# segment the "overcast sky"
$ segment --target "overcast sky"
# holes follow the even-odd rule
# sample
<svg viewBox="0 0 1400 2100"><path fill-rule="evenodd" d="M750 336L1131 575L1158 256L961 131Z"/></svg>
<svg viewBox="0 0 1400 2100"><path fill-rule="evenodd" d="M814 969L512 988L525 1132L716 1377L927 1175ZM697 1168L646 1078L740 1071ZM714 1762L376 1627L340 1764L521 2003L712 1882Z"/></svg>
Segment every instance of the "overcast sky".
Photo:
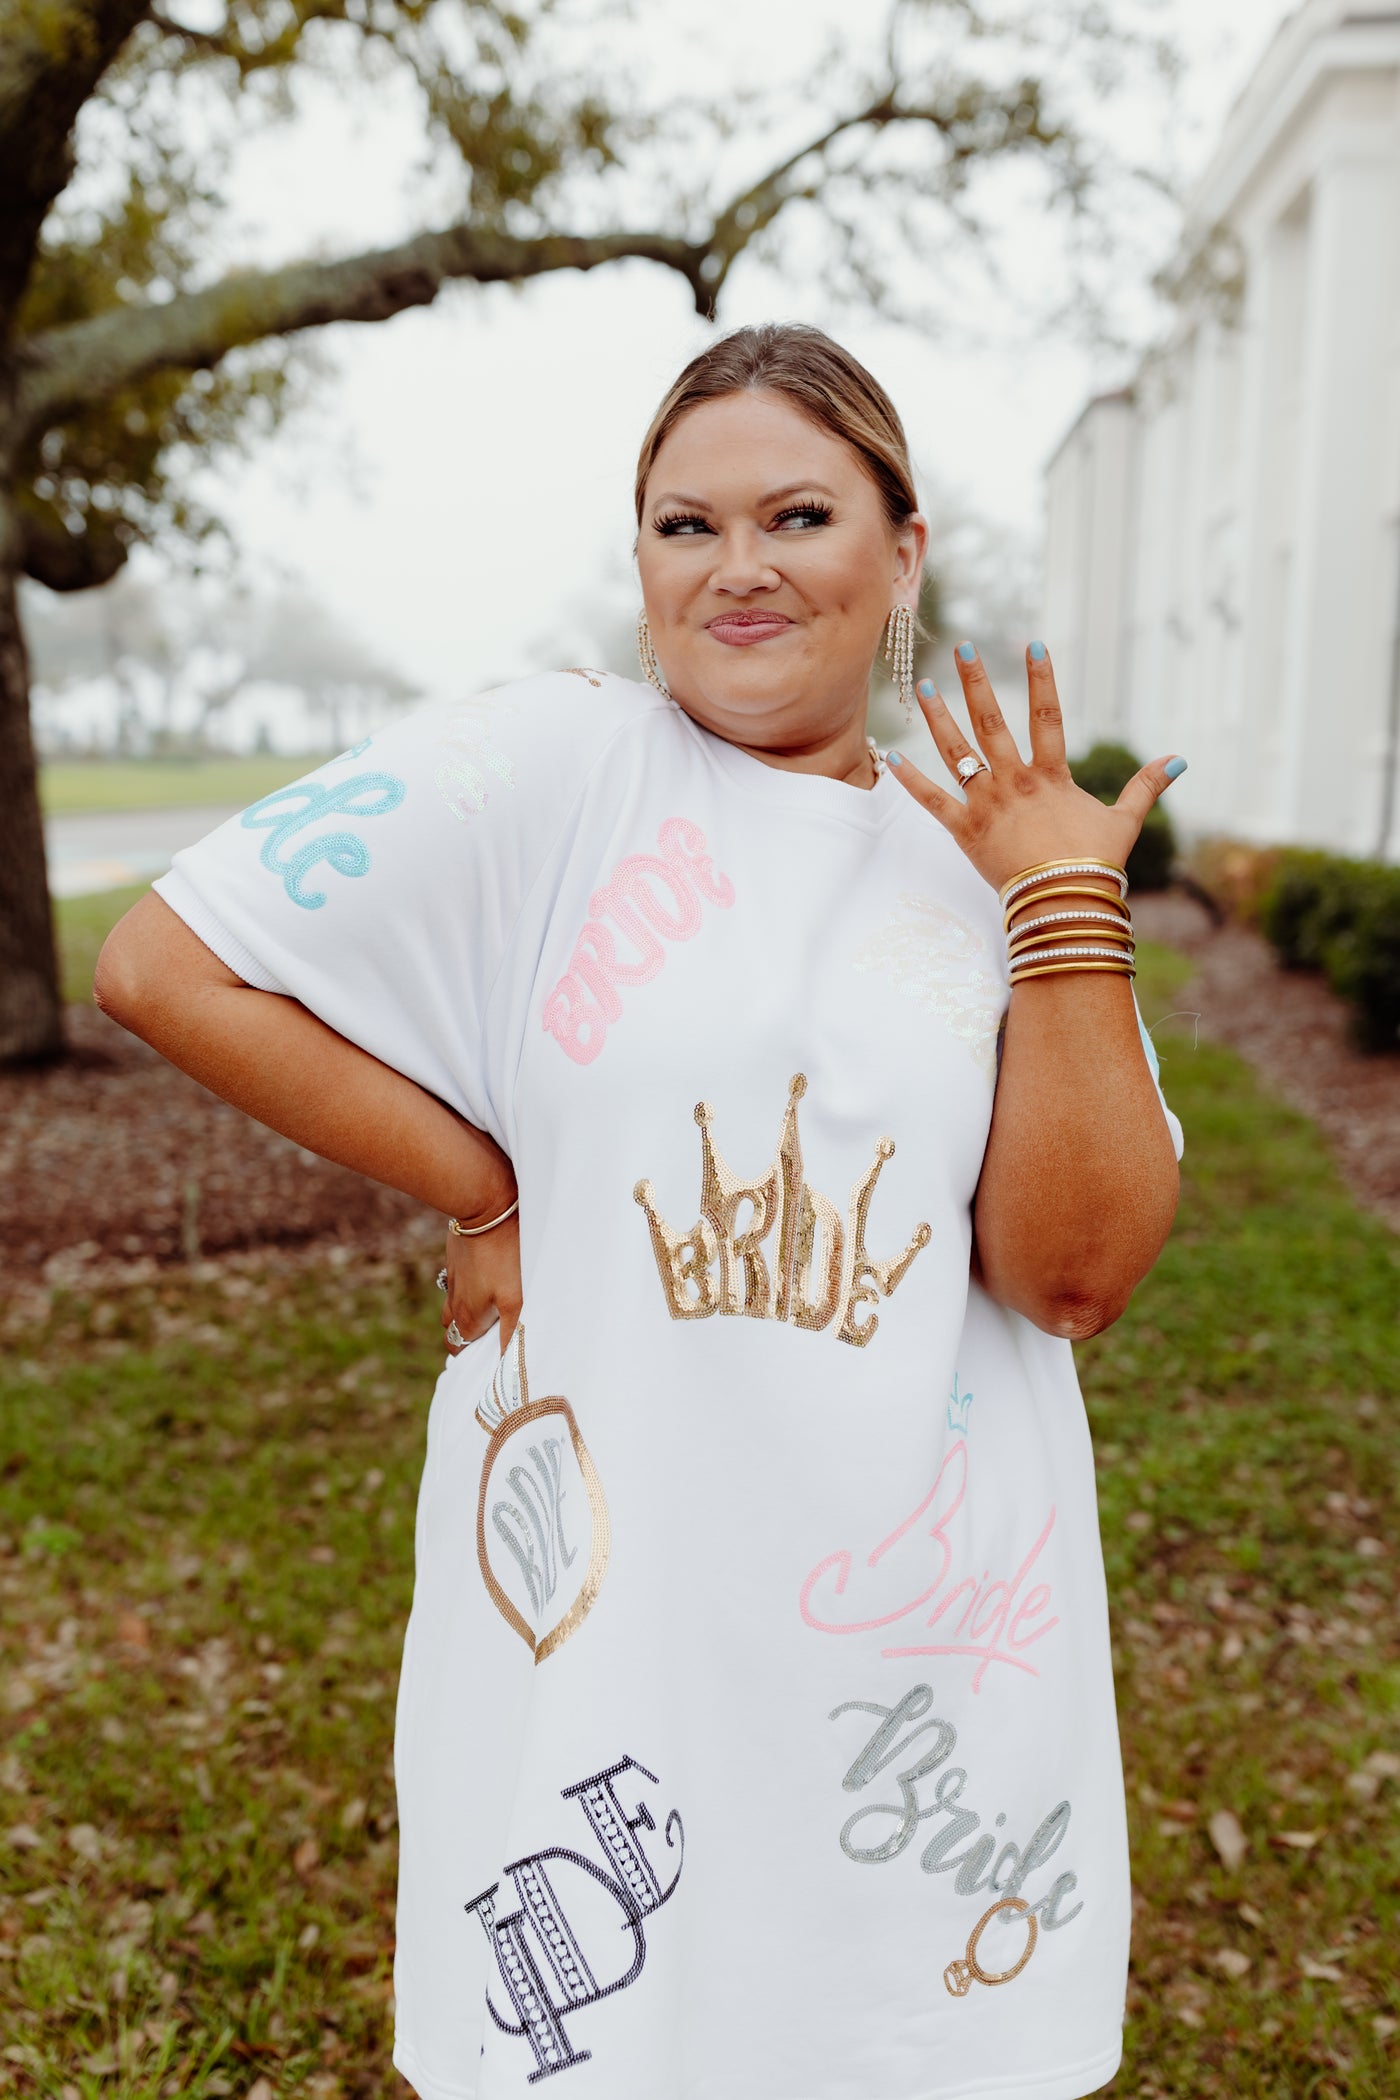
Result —
<svg viewBox="0 0 1400 2100"><path fill-rule="evenodd" d="M463 288L387 324L330 332L331 372L312 412L225 480L218 499L253 567L292 574L349 622L378 655L434 691L461 691L536 667L582 661L630 605L631 477L638 439L666 382L709 334L673 275L637 262L579 277L559 275L522 290ZM805 317L831 325L888 385L906 419L917 463L975 511L1029 534L1038 530L1044 462L1092 389L1125 377L1122 364L1060 341L1002 351L964 344L951 311L938 335L829 311L818 288L742 264L730 283L720 321ZM258 142L240 158L230 196L253 253L263 258L368 245L442 217L430 180L410 178L416 135L408 105L377 91L372 101L323 97L306 117ZM1161 11L1190 57L1181 157L1201 163L1232 100L1288 6L1278 0L1165 0ZM718 21L727 9L777 51L811 35L815 14L850 20L849 9L793 0L718 0ZM1044 232L1030 216L1008 236L1010 273L1034 278L1043 261ZM655 39L696 11L656 0L635 15L636 35Z"/></svg>

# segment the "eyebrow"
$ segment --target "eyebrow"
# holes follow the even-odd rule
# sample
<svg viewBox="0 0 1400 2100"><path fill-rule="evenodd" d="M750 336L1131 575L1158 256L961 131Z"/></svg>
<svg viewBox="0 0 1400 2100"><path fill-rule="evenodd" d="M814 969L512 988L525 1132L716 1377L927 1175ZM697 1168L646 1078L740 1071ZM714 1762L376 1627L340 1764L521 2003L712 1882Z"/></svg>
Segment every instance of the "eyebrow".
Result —
<svg viewBox="0 0 1400 2100"><path fill-rule="evenodd" d="M801 480L769 492L759 499L759 507L764 507L801 491L815 493L835 499L836 492L815 480ZM678 492L667 492L654 499L655 508L670 504L684 505L698 511L710 510L712 506L703 498Z"/></svg>

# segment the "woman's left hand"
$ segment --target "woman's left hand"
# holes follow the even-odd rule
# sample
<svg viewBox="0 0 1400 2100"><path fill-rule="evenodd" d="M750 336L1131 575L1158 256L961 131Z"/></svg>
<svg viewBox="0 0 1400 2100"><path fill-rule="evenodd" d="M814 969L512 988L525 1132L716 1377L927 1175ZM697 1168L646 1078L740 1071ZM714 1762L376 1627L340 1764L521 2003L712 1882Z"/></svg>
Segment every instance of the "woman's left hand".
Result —
<svg viewBox="0 0 1400 2100"><path fill-rule="evenodd" d="M1062 718L1051 661L1040 643L1027 650L1031 756L1026 761L1005 722L980 657L970 643L962 643L954 657L979 751L970 744L936 689L926 681L917 688L922 711L943 760L955 775L959 759L980 755L988 765L964 783L965 803L933 783L902 753L890 753L888 764L916 801L938 818L985 879L997 890L1025 870L1050 861L1092 857L1123 867L1148 812L1173 778L1185 770L1185 761L1169 757L1147 763L1127 784L1112 807L1074 784L1067 762Z"/></svg>

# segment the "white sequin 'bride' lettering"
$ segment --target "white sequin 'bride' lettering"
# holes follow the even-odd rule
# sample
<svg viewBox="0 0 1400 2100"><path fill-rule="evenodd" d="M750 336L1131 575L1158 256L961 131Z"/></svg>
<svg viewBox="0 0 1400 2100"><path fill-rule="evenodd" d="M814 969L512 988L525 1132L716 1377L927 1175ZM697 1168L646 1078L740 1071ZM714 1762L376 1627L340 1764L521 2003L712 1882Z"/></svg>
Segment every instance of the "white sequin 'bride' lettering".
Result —
<svg viewBox="0 0 1400 2100"><path fill-rule="evenodd" d="M541 1023L575 1063L590 1064L602 1050L609 1028L620 1018L624 1006L618 988L646 984L658 974L667 956L664 942L689 941L700 929L705 901L727 910L736 899L732 882L712 866L703 832L686 818L670 817L661 824L657 837L658 853L626 855L590 899L589 916L577 938L567 969L545 1001Z"/></svg>

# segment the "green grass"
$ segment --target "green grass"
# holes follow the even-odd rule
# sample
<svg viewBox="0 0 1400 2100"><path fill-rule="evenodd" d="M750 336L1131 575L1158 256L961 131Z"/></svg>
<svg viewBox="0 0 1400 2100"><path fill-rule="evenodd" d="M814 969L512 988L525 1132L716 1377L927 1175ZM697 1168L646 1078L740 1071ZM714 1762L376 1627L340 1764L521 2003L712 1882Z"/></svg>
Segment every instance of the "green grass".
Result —
<svg viewBox="0 0 1400 2100"><path fill-rule="evenodd" d="M63 999L69 1002L86 1002L92 999L93 975L99 951L112 927L150 886L142 883L98 893L54 900L53 905Z"/></svg>
<svg viewBox="0 0 1400 2100"><path fill-rule="evenodd" d="M324 762L321 756L260 756L189 759L54 761L42 765L40 775L41 801L45 815L203 805L242 806L301 776Z"/></svg>
<svg viewBox="0 0 1400 2100"><path fill-rule="evenodd" d="M244 2093L261 2076L280 2094L375 2096L401 2091L388 2065L387 2000L393 1900L392 1690L411 1577L412 1508L427 1391L438 1359L434 1295L416 1267L292 1273L271 1263L263 1273L176 1272L103 1301L60 1299L45 1331L21 1336L0 1391L0 2077L26 2096L121 2100ZM1400 1827L1400 1650L1396 1622L1396 1241L1348 1201L1311 1126L1270 1100L1234 1056L1161 1030L1166 1089L1188 1128L1182 1213L1168 1251L1121 1324L1081 1353L1099 1459L1138 1903L1126 2065L1112 2091L1146 2100L1381 2100L1400 2091ZM1139 984L1148 1021L1174 1004L1185 965L1157 955ZM1220 1862L1207 1827L1221 1809L1238 1817L1248 1848L1237 1870Z"/></svg>

